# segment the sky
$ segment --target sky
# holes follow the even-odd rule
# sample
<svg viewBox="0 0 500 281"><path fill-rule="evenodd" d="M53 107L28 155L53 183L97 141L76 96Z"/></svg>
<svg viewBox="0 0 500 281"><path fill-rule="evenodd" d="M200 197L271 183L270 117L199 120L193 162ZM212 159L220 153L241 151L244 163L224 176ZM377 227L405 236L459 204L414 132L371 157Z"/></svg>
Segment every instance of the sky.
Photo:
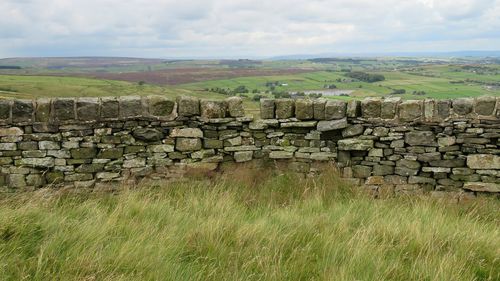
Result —
<svg viewBox="0 0 500 281"><path fill-rule="evenodd" d="M43 56L113 56L177 58L260 58L296 54L419 52L435 52L469 50L500 50L500 0L259 0L48 0L0 0L0 57Z"/></svg>

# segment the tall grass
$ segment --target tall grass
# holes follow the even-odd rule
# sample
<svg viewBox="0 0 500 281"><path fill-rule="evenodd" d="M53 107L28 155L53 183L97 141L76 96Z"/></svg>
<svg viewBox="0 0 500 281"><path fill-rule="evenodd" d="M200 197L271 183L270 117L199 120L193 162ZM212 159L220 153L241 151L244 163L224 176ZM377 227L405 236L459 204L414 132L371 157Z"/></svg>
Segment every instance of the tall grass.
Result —
<svg viewBox="0 0 500 281"><path fill-rule="evenodd" d="M433 201L428 198L399 198L376 200L355 192L332 175L326 174L315 179L302 180L288 174L248 170L236 170L229 176L216 177L211 180L192 180L185 182L146 185L114 194L80 194L42 190L37 192L3 196L0 202L0 280L500 280L500 252L499 201L483 200L472 204L462 205Z"/></svg>

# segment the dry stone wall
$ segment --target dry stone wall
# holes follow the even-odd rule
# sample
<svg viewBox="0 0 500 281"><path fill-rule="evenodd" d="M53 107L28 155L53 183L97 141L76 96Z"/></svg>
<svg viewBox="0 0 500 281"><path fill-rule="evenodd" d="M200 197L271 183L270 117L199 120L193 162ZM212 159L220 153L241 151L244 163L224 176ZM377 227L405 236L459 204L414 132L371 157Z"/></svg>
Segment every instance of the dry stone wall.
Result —
<svg viewBox="0 0 500 281"><path fill-rule="evenodd" d="M189 169L216 170L220 163L258 161L282 164L296 172L312 175L320 171L321 163L334 163L343 177L375 193L418 193L430 192L435 195L473 196L479 194L500 194L500 98L484 97L473 99L404 101L395 98L381 99L369 98L361 101L269 99L261 99L261 119L245 116L241 98L234 97L219 101L200 100L192 97L181 97L171 100L161 96L144 97L66 98L27 100L0 100L0 184L4 190L15 190L45 186L69 186L79 188L105 188L115 183L147 177L162 178L179 178Z"/></svg>

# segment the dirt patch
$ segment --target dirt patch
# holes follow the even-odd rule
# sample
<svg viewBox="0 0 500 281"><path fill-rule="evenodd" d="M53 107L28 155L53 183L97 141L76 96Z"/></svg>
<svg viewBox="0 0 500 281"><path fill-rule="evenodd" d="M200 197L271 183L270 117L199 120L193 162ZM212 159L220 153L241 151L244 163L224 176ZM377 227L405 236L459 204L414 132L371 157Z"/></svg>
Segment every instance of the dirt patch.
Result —
<svg viewBox="0 0 500 281"><path fill-rule="evenodd" d="M210 68L183 68L179 69L173 69L143 72L115 73L83 73L67 75L68 74L61 74L65 76L92 77L91 78L136 82L143 81L150 84L163 85L174 85L214 80L227 79L240 77L259 76L281 75L296 74L315 71L311 69L232 69Z"/></svg>

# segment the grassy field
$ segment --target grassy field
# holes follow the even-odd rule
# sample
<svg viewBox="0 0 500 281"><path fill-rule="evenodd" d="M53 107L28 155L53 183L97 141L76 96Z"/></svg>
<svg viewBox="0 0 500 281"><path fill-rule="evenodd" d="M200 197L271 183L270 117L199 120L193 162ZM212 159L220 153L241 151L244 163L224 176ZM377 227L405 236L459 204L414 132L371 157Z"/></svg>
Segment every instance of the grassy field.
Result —
<svg viewBox="0 0 500 281"><path fill-rule="evenodd" d="M489 90L479 83L473 83L453 84L449 82L461 78L466 77L470 79L476 79L480 81L500 82L500 75L482 75L445 72L439 72L440 76L431 77L413 74L400 71L382 72L373 72L384 75L386 80L380 82L370 83L354 81L340 82L336 79L345 79L344 73L340 72L336 72L319 71L309 73L281 76L244 77L232 79L206 81L198 83L184 84L183 88L194 90L201 90L207 88L226 88L233 89L238 86L243 85L251 90L256 89L260 91L270 90L266 86L266 82L278 81L288 86L278 86L275 90L282 91L293 91L324 90L324 86L330 84L335 84L338 89L346 89L355 91L350 95L355 98L360 98L368 96L385 96L391 93L396 89L404 89L407 93L402 95L396 95L406 99L414 99L433 98L446 99L464 97L474 97L484 95L489 95L500 96L500 88L495 90ZM425 91L427 95L412 95L413 91Z"/></svg>
<svg viewBox="0 0 500 281"><path fill-rule="evenodd" d="M69 77L39 76L0 75L0 97L11 98L26 98L49 97L77 97L100 96L140 95L165 95L170 97L174 97L180 95L193 95L202 97L217 98L222 98L222 95L211 93L199 93L189 90L164 87L146 84L142 85L134 83L119 81Z"/></svg>
<svg viewBox="0 0 500 281"><path fill-rule="evenodd" d="M417 62L386 58L358 60L354 59L282 60L255 61L247 60L199 60L171 61L118 58L74 58L40 59L5 59L0 62L7 65L19 65L23 69L15 70L0 70L0 96L8 98L25 98L65 96L92 96L145 95L158 94L172 97L180 95L192 95L204 98L217 99L227 97L205 89L217 88L234 89L239 86L244 86L251 91L256 90L261 94L272 89L265 84L279 81L276 91L311 91L324 90L326 85L335 85L337 89L353 91L350 97L330 97L346 99L373 96L388 96L396 90L404 90L406 93L395 95L407 99L439 98L448 99L463 97L475 97L485 95L500 96L500 65L483 61L455 62L451 61L447 64L440 61L426 64L423 59ZM384 75L385 81L368 83L346 78L347 70L355 70ZM257 109L257 104L251 101L253 94L249 93L246 102L250 109ZM38 75L12 75L12 73L38 73ZM103 79L83 78L83 76L98 77ZM139 81L147 81L145 85L139 85ZM422 91L426 93L422 95L413 94ZM66 77L52 76L58 73ZM126 81L109 80L118 79Z"/></svg>
<svg viewBox="0 0 500 281"><path fill-rule="evenodd" d="M372 199L351 189L330 173L315 179L302 180L286 174L274 174L268 171L236 169L230 175L205 180L156 185L145 184L139 189L128 189L115 194L79 194L49 190L14 195L4 194L0 199L0 280L455 280L500 280L500 204L498 200L486 200L460 205L421 198Z"/></svg>

